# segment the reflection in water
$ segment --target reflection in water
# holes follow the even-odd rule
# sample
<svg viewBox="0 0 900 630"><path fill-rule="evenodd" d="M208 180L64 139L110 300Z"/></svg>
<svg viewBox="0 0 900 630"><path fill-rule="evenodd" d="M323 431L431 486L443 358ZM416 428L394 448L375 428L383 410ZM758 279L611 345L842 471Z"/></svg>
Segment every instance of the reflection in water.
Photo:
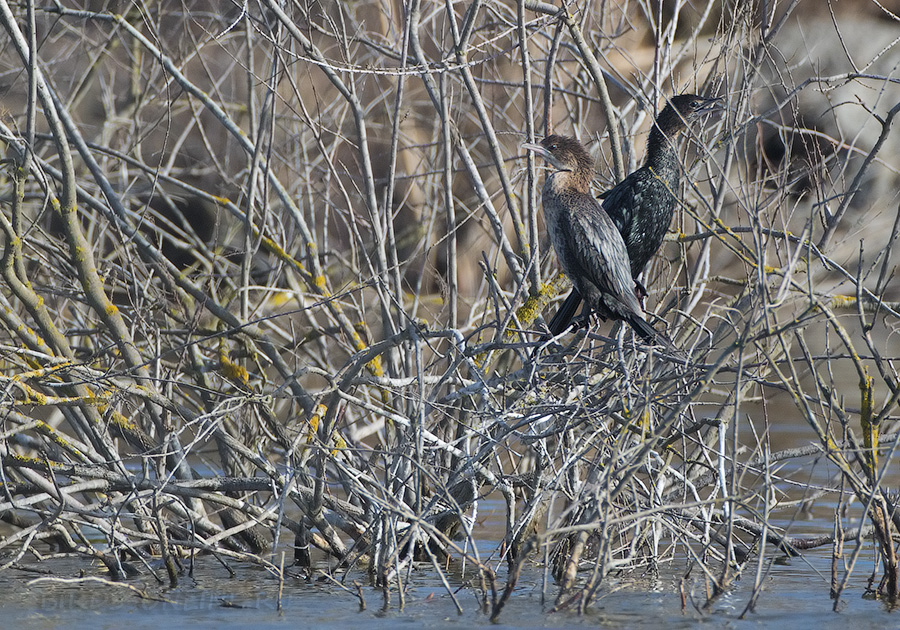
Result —
<svg viewBox="0 0 900 630"><path fill-rule="evenodd" d="M336 576L352 588L347 592L320 578L308 581L297 573L285 580L281 613L277 610L278 580L255 566L235 565L236 578L210 555L198 556L193 577L184 575L176 589L165 588L146 574L127 583L164 602L138 598L134 592L111 585L70 585L45 582L28 585L37 575L25 569L51 570L56 578L78 577L85 566L82 558L61 558L36 564L28 562L0 574L0 601L5 627L28 628L66 627L77 628L159 628L163 627L236 628L296 627L300 619L303 627L344 629L350 624L365 624L366 629L393 628L400 624L428 628L484 626L494 628L539 628L588 627L631 628L650 623L672 628L692 628L704 620L719 624L737 620L748 604L753 575L736 582L732 591L718 599L712 611L701 613L694 609L705 601L709 585L695 566L686 580L688 560L678 552L675 559L661 564L657 576L624 574L607 581L593 607L580 617L573 609L552 613L553 584L542 598L543 570L534 564L525 569L511 603L504 610L499 624L490 624L487 616L479 612L477 593L463 586L474 574L465 577L451 571L454 589L465 610L460 616L431 567L419 564L405 580L409 586L404 611L395 606L383 613L381 590L369 586L364 571ZM843 599L841 615L834 615L827 595L830 576L830 546L807 551L802 556L773 563L770 553L764 563L764 590L748 620L765 626L771 623L800 630L825 628L861 622L879 625L895 621L883 606L852 595ZM813 536L830 532L834 503L820 501L807 508L797 501L773 516L771 522L796 536ZM496 536L503 534L503 501L488 499L480 505L479 534L493 542L485 545L486 553L496 549ZM810 484L830 485L834 471L820 457L790 464L806 468ZM858 567L847 593L859 593L865 589L865 572ZM362 589L367 608L361 612L353 581L368 585ZM867 541L859 565L872 563L871 542ZM492 559L500 581L505 580L505 560ZM792 435L772 435L777 440L796 440L792 429L785 428ZM689 607L682 612L680 589L684 589ZM792 489L783 485L784 496L791 497ZM102 567L95 567L96 575L105 575Z"/></svg>

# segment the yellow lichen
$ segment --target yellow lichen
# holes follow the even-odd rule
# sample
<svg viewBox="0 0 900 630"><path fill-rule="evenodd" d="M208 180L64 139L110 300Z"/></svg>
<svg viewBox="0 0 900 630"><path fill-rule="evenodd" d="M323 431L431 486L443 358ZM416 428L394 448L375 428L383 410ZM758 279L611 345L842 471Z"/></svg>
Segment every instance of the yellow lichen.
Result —
<svg viewBox="0 0 900 630"><path fill-rule="evenodd" d="M861 400L860 422L863 435L864 445L866 449L865 456L870 478L874 479L877 474L878 458L877 454L879 434L879 426L875 420L873 408L873 397L874 377L869 376L868 370L864 368L863 377L860 382Z"/></svg>
<svg viewBox="0 0 900 630"><path fill-rule="evenodd" d="M225 361L220 362L222 374L227 378L238 381L244 385L248 385L249 381L249 375L247 369L226 359Z"/></svg>
<svg viewBox="0 0 900 630"><path fill-rule="evenodd" d="M830 308L846 308L855 307L857 300L855 296L836 295L831 298L830 303Z"/></svg>

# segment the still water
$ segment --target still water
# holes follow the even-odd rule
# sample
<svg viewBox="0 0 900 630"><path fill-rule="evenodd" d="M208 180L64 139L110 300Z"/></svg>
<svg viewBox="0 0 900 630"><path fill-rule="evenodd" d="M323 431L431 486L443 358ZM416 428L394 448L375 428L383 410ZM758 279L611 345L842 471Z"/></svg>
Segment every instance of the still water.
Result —
<svg viewBox="0 0 900 630"><path fill-rule="evenodd" d="M20 569L8 569L0 575L0 628L33 629L57 628L130 629L178 627L205 628L277 628L302 627L343 629L354 623L366 628L552 628L585 627L632 628L650 623L667 628L735 628L752 627L806 629L900 627L900 613L889 611L883 603L861 598L872 567L872 552L865 550L836 614L829 598L830 546L807 552L785 564L768 562L763 592L754 611L740 618L749 599L753 578L749 573L707 612L698 612L691 604L683 611L679 586L687 564L677 560L661 566L660 575L651 580L628 578L608 580L599 598L583 617L569 611L550 613L556 591L551 582L542 598L542 574L536 566L524 572L519 586L497 624L491 624L471 589L459 588L455 594L465 611L461 615L429 567L413 571L404 609L399 611L396 593L392 595L391 609L383 612L380 590L364 586L365 610L355 595L328 583L293 577L285 580L281 611L277 611L278 581L262 568L233 564L234 577L211 556L198 557L193 577L184 576L176 588L162 587L145 575L127 583L164 602L141 599L124 587L101 584L63 584L44 581L31 584L37 575ZM23 566L53 571L53 577L105 576L102 566L88 567L83 559L64 559ZM794 535L819 533L827 523L817 518L816 522L793 524ZM698 578L687 585L698 605L704 601L705 584ZM504 577L502 564L498 569L501 585Z"/></svg>
<svg viewBox="0 0 900 630"><path fill-rule="evenodd" d="M89 628L93 629L190 628L307 628L343 629L352 624L368 629L409 628L553 628L584 627L629 628L651 624L666 628L789 628L793 629L900 628L900 611L892 612L881 602L862 598L875 561L871 541L865 542L837 612L833 612L829 591L831 568L831 546L808 550L799 557L774 562L771 547L764 566L763 591L754 610L744 614L753 588L755 565L708 611L700 612L691 604L703 605L707 586L696 568L684 585L689 602L683 611L681 587L688 564L683 554L662 565L653 580L630 574L607 580L597 599L583 617L572 611L550 613L557 590L551 579L544 583L542 569L533 564L523 570L519 585L495 625L481 609L475 591L463 585L471 576L447 575L464 612L460 614L430 566L413 569L403 611L395 591L388 611L384 611L381 591L364 585L362 610L352 582L368 585L363 571L346 577L347 591L326 582L288 576L284 583L281 612L277 608L279 582L261 567L230 563L234 576L212 556L197 556L193 576L182 575L177 587L162 586L145 574L126 583L161 601L142 599L123 586L96 583L68 584L34 580L50 570L55 578L106 577L105 568L79 557L38 562L26 557L18 567L0 572L0 629ZM797 538L831 534L835 504L834 494L809 506L786 501L787 508L773 513L772 523ZM780 476L823 486L833 485L835 473L820 454L781 463ZM497 548L497 539L502 536L503 502L489 499L479 503L479 526L484 560ZM809 445L809 431L799 427L774 427L773 449ZM494 558L488 562L498 572L498 589L505 585L505 562ZM793 490L789 483L780 488L787 498L802 498L802 490ZM860 523L852 517L858 506L851 506L843 524L849 529ZM852 553L855 542L846 542L845 557Z"/></svg>
<svg viewBox="0 0 900 630"><path fill-rule="evenodd" d="M746 605L749 589L741 582L708 613L682 611L676 572L650 582L610 583L607 591L583 617L571 612L549 613L552 596L542 603L539 575L530 574L509 602L498 624L491 624L472 594L464 589L456 593L466 611L460 616L441 585L425 571L412 577L416 585L407 595L405 609L382 612L380 592L365 587L366 609L362 611L356 596L329 585L295 580L285 582L282 612L276 609L278 582L260 569L239 566L238 576L233 578L211 558L202 559L192 579L184 578L176 589L160 588L142 579L131 583L170 602L146 601L119 587L97 585L72 586L48 583L26 585L33 576L14 570L5 571L0 582L2 628L35 629L67 627L99 629L188 627L197 628L345 628L352 623L368 628L464 628L476 626L499 628L551 628L586 627L631 628L649 623L668 628L722 627L857 628L898 627L899 615L888 611L883 604L860 598L864 580L862 573L843 598L841 613L831 612L827 581L829 570L828 550L812 552L788 566L772 565L755 612L739 618ZM58 576L77 576L84 562L58 563L53 569Z"/></svg>

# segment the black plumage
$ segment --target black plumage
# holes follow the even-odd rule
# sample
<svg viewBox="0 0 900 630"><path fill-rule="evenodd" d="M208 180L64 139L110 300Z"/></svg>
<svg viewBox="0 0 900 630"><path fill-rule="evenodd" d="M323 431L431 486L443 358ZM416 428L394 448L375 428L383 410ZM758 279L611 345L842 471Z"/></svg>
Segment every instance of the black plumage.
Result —
<svg viewBox="0 0 900 630"><path fill-rule="evenodd" d="M680 194L680 179L682 168L679 162L677 142L681 132L691 120L717 107L719 99L687 94L673 97L657 117L648 139L645 163L616 186L602 195L602 206L621 234L629 255L631 273L641 299L647 294L638 278L649 261L659 249L671 222ZM576 286L550 322L551 334L557 335L566 329L575 315L582 299Z"/></svg>
<svg viewBox="0 0 900 630"><path fill-rule="evenodd" d="M547 176L542 195L543 211L550 239L562 268L589 306L603 317L628 322L643 339L653 343L659 334L643 319L641 306L635 293L628 253L620 232L590 191L590 186L594 176L593 160L587 150L577 141L566 136L550 135L539 144L527 144L523 145L546 159L554 171Z"/></svg>

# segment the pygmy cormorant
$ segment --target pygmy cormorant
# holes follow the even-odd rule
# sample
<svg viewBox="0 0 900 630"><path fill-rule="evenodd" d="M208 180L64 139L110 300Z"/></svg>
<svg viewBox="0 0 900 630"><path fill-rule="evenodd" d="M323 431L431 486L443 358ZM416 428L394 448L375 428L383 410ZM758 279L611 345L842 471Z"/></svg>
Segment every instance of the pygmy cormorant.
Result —
<svg viewBox="0 0 900 630"><path fill-rule="evenodd" d="M619 230L592 194L590 188L594 175L594 160L582 144L573 138L551 134L538 144L527 143L522 146L542 156L550 165L553 171L547 176L542 195L543 211L550 239L562 268L591 308L603 317L628 322L641 337L652 344L659 334L641 317L642 309L636 295L627 249Z"/></svg>
<svg viewBox="0 0 900 630"><path fill-rule="evenodd" d="M648 137L645 163L616 186L600 196L603 200L602 206L622 236L628 252L631 268L631 275L636 284L639 297L643 298L647 292L637 278L660 247L671 222L680 194L680 178L682 167L679 162L677 147L680 132L693 120L718 107L720 99L686 94L672 97L657 117ZM554 336L564 331L572 320L582 299L577 284L550 322L549 329Z"/></svg>

